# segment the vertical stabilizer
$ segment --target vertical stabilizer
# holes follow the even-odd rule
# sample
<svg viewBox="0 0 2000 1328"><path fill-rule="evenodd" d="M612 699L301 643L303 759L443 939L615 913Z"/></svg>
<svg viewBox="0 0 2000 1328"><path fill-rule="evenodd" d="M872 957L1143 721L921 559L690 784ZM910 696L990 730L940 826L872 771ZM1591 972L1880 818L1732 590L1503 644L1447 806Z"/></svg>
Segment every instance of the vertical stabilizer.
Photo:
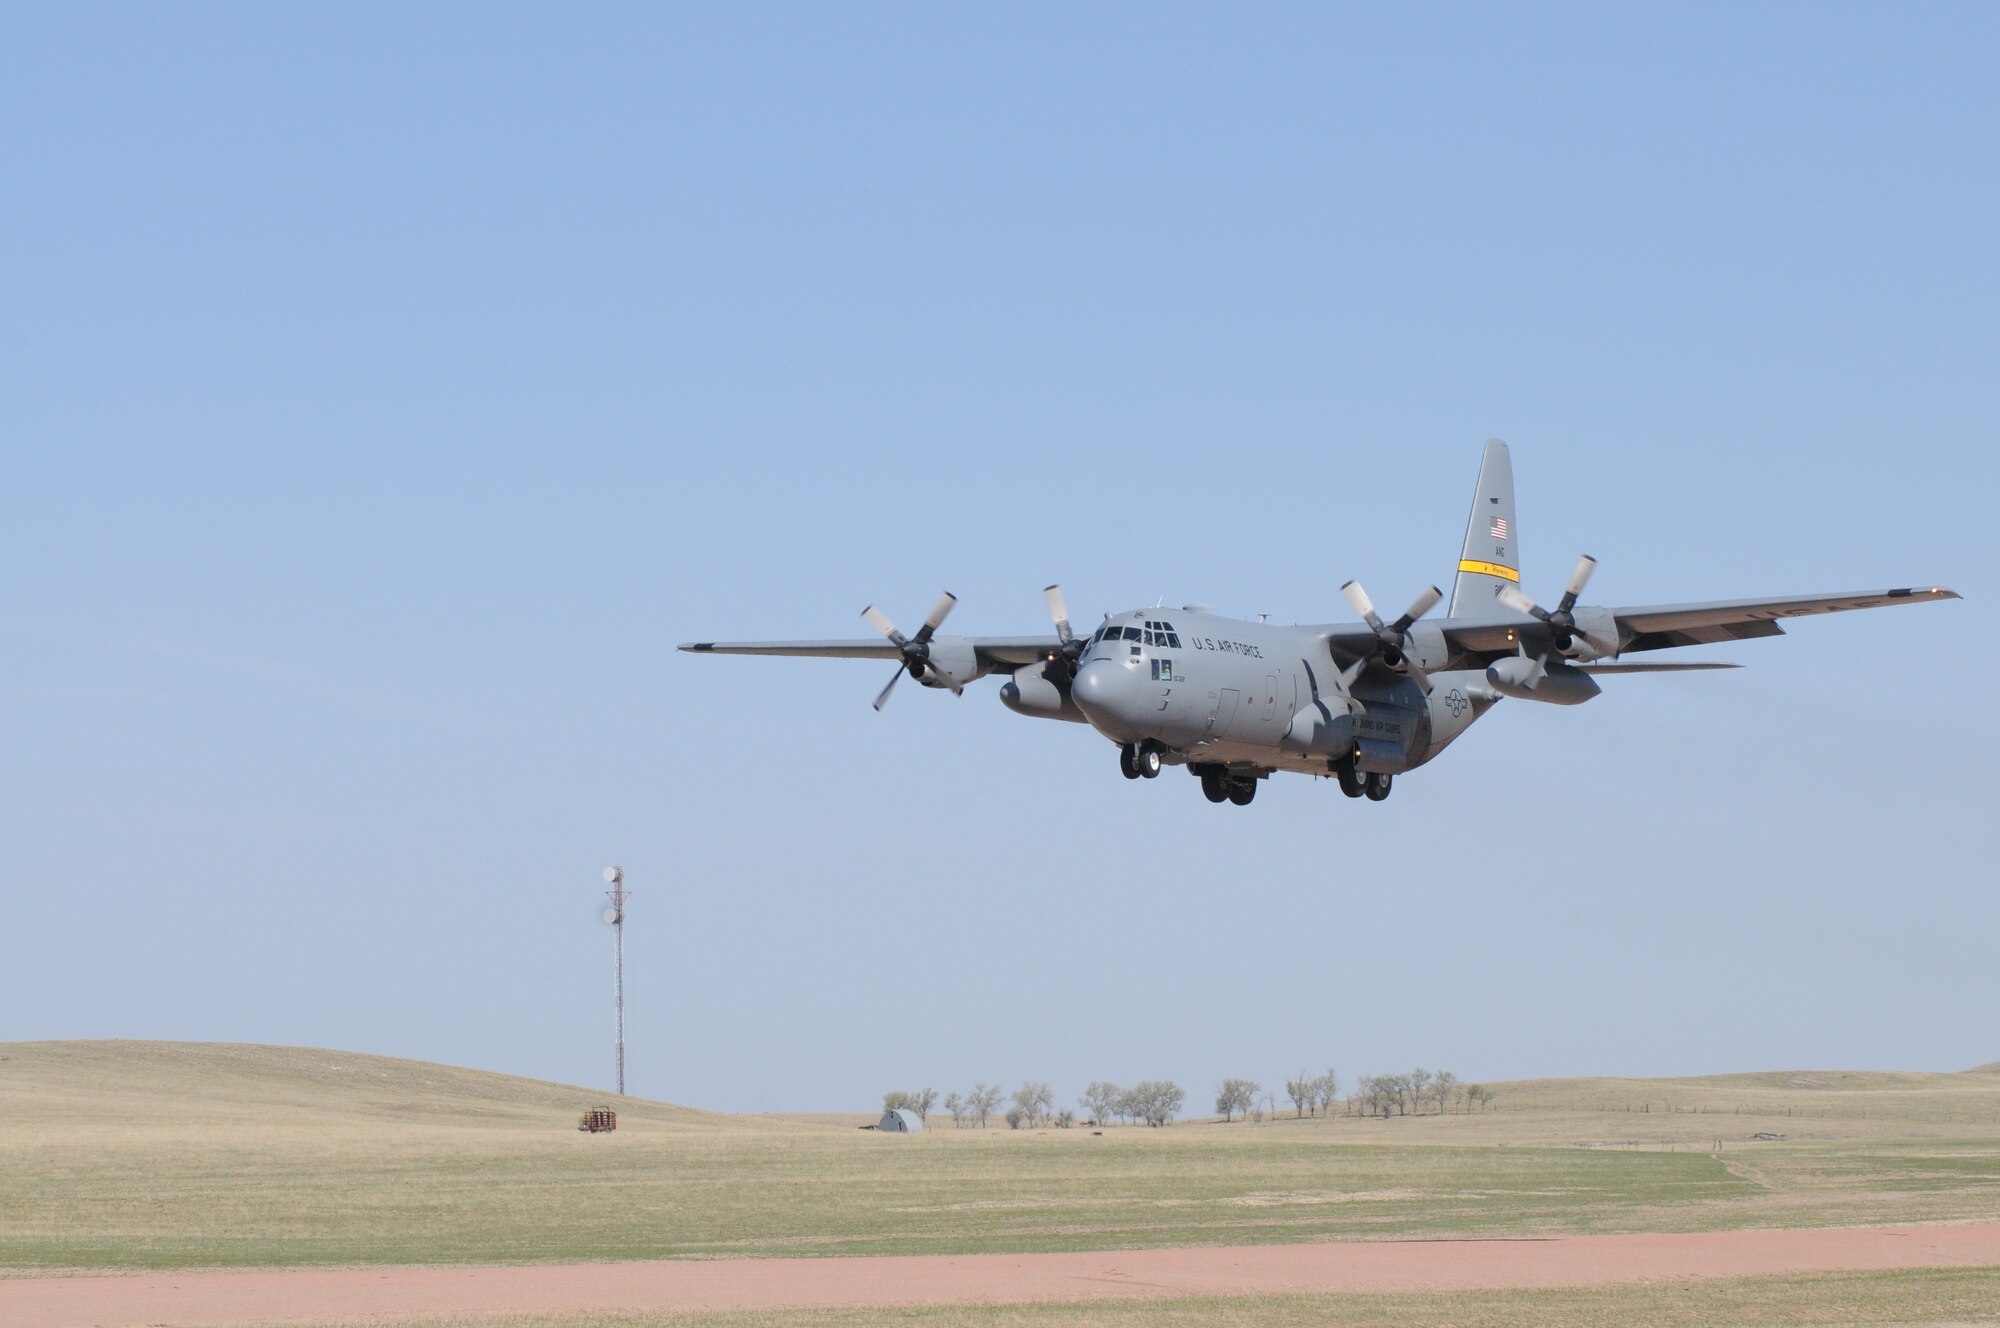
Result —
<svg viewBox="0 0 2000 1328"><path fill-rule="evenodd" d="M1448 612L1452 617L1493 618L1509 616L1511 611L1494 599L1503 587L1519 585L1519 566L1513 482L1509 449L1505 443L1494 438L1486 443Z"/></svg>

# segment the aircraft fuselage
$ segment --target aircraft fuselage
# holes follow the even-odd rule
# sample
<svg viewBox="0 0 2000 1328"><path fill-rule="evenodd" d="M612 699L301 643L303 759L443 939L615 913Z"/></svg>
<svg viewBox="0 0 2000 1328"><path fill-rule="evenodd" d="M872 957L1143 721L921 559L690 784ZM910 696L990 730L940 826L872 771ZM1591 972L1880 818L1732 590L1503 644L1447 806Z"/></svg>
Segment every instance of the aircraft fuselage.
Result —
<svg viewBox="0 0 2000 1328"><path fill-rule="evenodd" d="M1351 755L1359 770L1393 774L1424 764L1460 734L1497 699L1480 671L1433 672L1429 695L1411 678L1356 683L1349 692L1356 707L1339 694L1326 653L1323 627L1279 625L1220 617L1204 611L1154 609L1111 615L1092 637L1067 688L1069 707L1047 706L1048 691L1063 692L1060 662L1004 685L1001 698L1020 713L1084 721L1118 744L1154 744L1165 762L1225 766L1244 771L1284 770L1325 775ZM1418 665L1443 661L1442 641L1425 641L1420 624L1409 648ZM1029 706L1022 684L1042 684L1045 705Z"/></svg>

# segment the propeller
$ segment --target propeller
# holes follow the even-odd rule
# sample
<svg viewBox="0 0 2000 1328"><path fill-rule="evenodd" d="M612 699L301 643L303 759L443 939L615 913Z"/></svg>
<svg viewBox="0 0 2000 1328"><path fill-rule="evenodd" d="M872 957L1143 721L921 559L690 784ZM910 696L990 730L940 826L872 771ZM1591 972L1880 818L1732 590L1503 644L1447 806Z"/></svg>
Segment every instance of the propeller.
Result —
<svg viewBox="0 0 2000 1328"><path fill-rule="evenodd" d="M1352 695L1351 688L1372 656L1364 656L1344 670L1337 670L1331 677L1331 690L1343 703L1347 713L1357 716L1366 715L1366 706ZM1309 672L1309 677L1313 677L1312 698L1317 702L1322 700L1316 677Z"/></svg>
<svg viewBox="0 0 2000 1328"><path fill-rule="evenodd" d="M1080 655L1087 644L1086 640L1075 635L1072 629L1065 600L1060 586L1051 584L1044 589L1045 600L1059 640L1058 654L1064 661L1070 677L1075 676Z"/></svg>
<svg viewBox="0 0 2000 1328"><path fill-rule="evenodd" d="M1434 586L1428 588L1416 598L1405 612L1393 622L1384 623L1365 590L1357 581L1351 580L1341 587L1341 593L1351 607L1377 637L1377 644L1361 663L1377 657L1390 668L1402 671L1414 680L1427 695L1431 687L1424 673L1406 653L1409 627L1442 600L1442 591Z"/></svg>
<svg viewBox="0 0 2000 1328"><path fill-rule="evenodd" d="M1577 599L1587 584L1596 566L1596 561L1591 555L1583 555L1576 564L1565 590L1554 611L1545 610L1512 585L1503 586L1496 597L1511 610L1538 618L1551 629L1551 644L1559 652L1567 652L1573 645L1577 629L1573 612Z"/></svg>
<svg viewBox="0 0 2000 1328"><path fill-rule="evenodd" d="M904 636L888 617L871 603L860 615L897 648L902 659L896 672L874 701L874 710L881 711L904 671L921 682L927 670L939 678L956 694L962 694L962 688L951 675L929 663L929 643L956 603L956 596L945 591L933 606L923 625L914 636Z"/></svg>

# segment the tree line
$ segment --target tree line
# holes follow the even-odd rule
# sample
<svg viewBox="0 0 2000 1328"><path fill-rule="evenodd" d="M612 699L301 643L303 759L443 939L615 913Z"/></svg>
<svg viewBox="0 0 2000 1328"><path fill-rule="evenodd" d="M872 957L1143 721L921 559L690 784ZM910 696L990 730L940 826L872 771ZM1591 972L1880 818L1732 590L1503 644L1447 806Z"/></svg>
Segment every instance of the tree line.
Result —
<svg viewBox="0 0 2000 1328"><path fill-rule="evenodd" d="M1027 1080L1008 1098L998 1086L978 1082L969 1093L951 1092L940 1103L958 1128L985 1128L1004 1103L1009 1104L1003 1118L1010 1128L1071 1127L1080 1119L1104 1124L1114 1119L1156 1127L1164 1126L1177 1116L1185 1100L1185 1091L1169 1080L1150 1080L1128 1087L1102 1081L1092 1082L1078 1101L1084 1116L1069 1108L1057 1109L1054 1091L1047 1082ZM883 1111L907 1109L927 1125L929 1113L939 1104L937 1092L929 1087L916 1091L893 1091L884 1095Z"/></svg>
<svg viewBox="0 0 2000 1328"><path fill-rule="evenodd" d="M1469 1113L1490 1105L1496 1094L1481 1084L1460 1082L1450 1070L1433 1072L1420 1067L1410 1072L1364 1077L1358 1081L1350 1102L1359 1109L1358 1114L1382 1116L1420 1114L1431 1111L1441 1114L1455 1108Z"/></svg>
<svg viewBox="0 0 2000 1328"><path fill-rule="evenodd" d="M1120 1121L1160 1128L1177 1118L1186 1098L1185 1090L1168 1080L1149 1080L1127 1087L1106 1081L1093 1081L1077 1101L1082 1114L1068 1108L1057 1109L1054 1091L1047 1082L1028 1080L1009 1097L999 1086L977 1082L969 1093L949 1092L940 1103L936 1089L885 1093L883 1112L905 1108L927 1124L930 1113L941 1104L956 1128L985 1128L1005 1104L1003 1119L1010 1128L1071 1127L1080 1120L1098 1124ZM1391 1117L1462 1110L1468 1113L1490 1107L1496 1094L1482 1085L1462 1082L1451 1072L1419 1068L1409 1072L1360 1077L1344 1103L1348 1115ZM1341 1081L1331 1067L1319 1075L1303 1072L1285 1082L1285 1092L1298 1117L1332 1115ZM1257 1100L1263 1085L1247 1078L1225 1079L1216 1089L1215 1112L1226 1124L1241 1116L1263 1119Z"/></svg>

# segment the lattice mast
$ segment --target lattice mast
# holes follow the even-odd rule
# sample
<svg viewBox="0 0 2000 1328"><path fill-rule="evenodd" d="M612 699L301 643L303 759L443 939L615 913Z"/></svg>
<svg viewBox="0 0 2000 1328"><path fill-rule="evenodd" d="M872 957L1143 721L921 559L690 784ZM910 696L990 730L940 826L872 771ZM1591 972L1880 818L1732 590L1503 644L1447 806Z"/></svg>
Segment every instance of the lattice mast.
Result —
<svg viewBox="0 0 2000 1328"><path fill-rule="evenodd" d="M623 986L623 930L626 903L631 893L624 888L622 867L612 866L605 869L602 877L613 885L606 893L611 903L604 913L604 919L613 927L615 962L614 968L616 1021L615 1059L616 1065L616 1091L621 1096L625 1095L625 1004Z"/></svg>

